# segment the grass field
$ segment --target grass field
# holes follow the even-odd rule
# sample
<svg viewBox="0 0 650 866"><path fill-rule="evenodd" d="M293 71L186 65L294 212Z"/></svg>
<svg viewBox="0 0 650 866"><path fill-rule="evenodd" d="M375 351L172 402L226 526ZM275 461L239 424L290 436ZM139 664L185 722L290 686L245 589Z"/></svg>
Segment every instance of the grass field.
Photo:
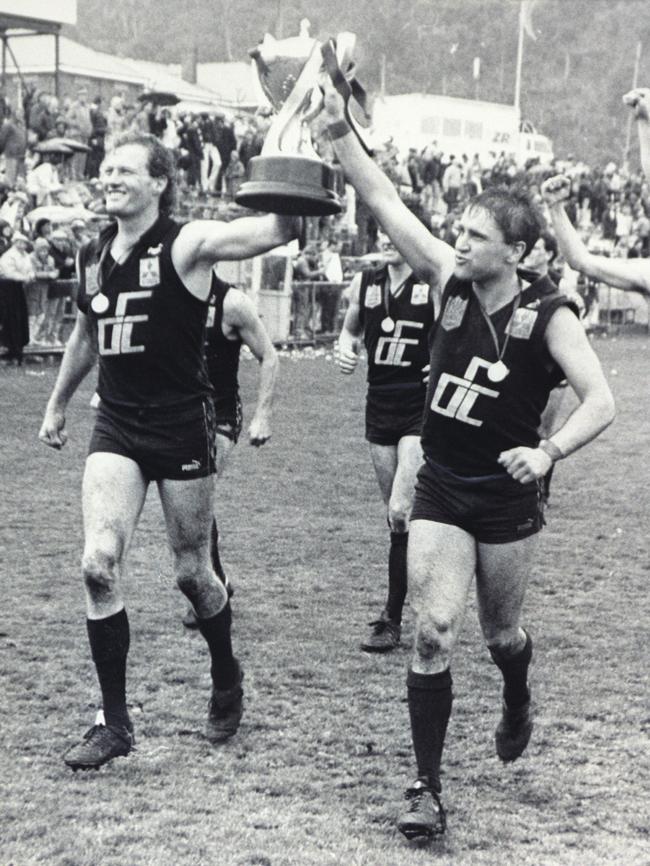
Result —
<svg viewBox="0 0 650 866"><path fill-rule="evenodd" d="M210 689L207 652L200 637L181 628L184 601L174 588L155 488L151 490L129 560L128 607L132 631L128 684L139 746L134 754L96 772L71 774L60 755L93 722L96 687L87 647L78 563L81 547L79 488L92 415L88 406L92 385L86 382L69 407L69 445L58 454L37 443L40 416L57 371L51 366L0 370L1 491L0 569L3 603L0 624L0 866L421 866L427 864L555 866L650 865L649 650L648 460L650 339L635 336L595 341L618 402L618 421L596 442L558 467L543 543L526 602L526 620L537 645L532 678L538 723L525 757L506 767L494 756L493 731L499 715L499 677L480 641L473 599L453 666L456 697L444 761L449 830L444 841L415 849L393 829L403 790L413 777L404 677L412 635L412 614L406 609L405 648L384 659L360 653L357 643L383 602L388 532L363 437L363 370L344 380L324 354L282 357L273 439L258 452L241 442L220 486L219 508L224 560L234 584L235 643L246 670L246 711L239 735L222 747L212 747L201 737ZM244 401L250 403L257 370L251 361L242 364Z"/></svg>

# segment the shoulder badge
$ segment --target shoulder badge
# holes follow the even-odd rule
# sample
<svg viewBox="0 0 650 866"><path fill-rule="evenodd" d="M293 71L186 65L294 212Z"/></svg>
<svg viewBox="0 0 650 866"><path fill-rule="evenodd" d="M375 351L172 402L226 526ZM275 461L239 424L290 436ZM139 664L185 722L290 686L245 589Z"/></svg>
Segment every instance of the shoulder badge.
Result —
<svg viewBox="0 0 650 866"><path fill-rule="evenodd" d="M443 329L448 331L456 329L461 325L468 303L468 299L457 296L453 296L448 299L444 309L441 321L441 325Z"/></svg>
<svg viewBox="0 0 650 866"><path fill-rule="evenodd" d="M538 311L524 307L516 310L509 323L506 330L512 337L520 339L529 339L532 333L538 315Z"/></svg>
<svg viewBox="0 0 650 866"><path fill-rule="evenodd" d="M412 288L411 301L412 305L422 305L427 303L429 299L429 285L425 283L415 283Z"/></svg>
<svg viewBox="0 0 650 866"><path fill-rule="evenodd" d="M382 300L381 291L381 287L376 284L367 285L364 307L370 309L375 308L381 304Z"/></svg>

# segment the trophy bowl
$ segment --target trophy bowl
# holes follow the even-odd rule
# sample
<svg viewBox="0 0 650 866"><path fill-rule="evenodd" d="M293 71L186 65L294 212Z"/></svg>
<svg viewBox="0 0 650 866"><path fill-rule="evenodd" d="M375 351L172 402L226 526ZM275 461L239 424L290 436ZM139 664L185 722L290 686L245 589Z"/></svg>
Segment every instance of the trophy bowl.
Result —
<svg viewBox="0 0 650 866"><path fill-rule="evenodd" d="M322 94L317 84L322 65L321 43L309 36L307 21L302 21L300 36L279 40L267 34L262 43L250 52L255 62L260 86L277 113L268 130L261 153L249 161L246 179L235 196L237 204L256 210L291 215L318 216L338 214L342 209L339 190L343 187L341 170L322 162L314 148L308 125L322 107Z"/></svg>

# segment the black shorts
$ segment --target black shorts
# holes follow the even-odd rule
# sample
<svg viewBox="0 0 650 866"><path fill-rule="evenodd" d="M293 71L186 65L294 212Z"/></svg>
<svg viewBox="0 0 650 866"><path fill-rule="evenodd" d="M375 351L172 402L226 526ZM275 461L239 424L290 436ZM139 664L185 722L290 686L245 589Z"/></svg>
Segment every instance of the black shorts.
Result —
<svg viewBox="0 0 650 866"><path fill-rule="evenodd" d="M476 478L464 478L427 460L420 469L416 481L415 498L410 520L425 520L457 526L469 533L479 542L497 544L507 543L523 539L540 531L544 525L543 504L540 484L536 482L522 484L506 474Z"/></svg>
<svg viewBox="0 0 650 866"><path fill-rule="evenodd" d="M225 399L215 399L215 429L217 433L231 440L236 445L241 433L243 422L243 416L241 399L238 394L233 397Z"/></svg>
<svg viewBox="0 0 650 866"><path fill-rule="evenodd" d="M409 435L420 436L422 427L423 415L426 392L423 387L406 387L399 389L395 388L385 389L368 389L366 401L366 440L372 443L382 445L397 445L402 437Z"/></svg>
<svg viewBox="0 0 650 866"><path fill-rule="evenodd" d="M210 475L215 472L215 435L214 408L211 400L206 398L200 404L189 409L175 410L135 410L131 413L115 412L107 408L104 402L100 403L89 447L89 453L105 452L122 455L136 462L148 481L167 479L172 480L192 480Z"/></svg>

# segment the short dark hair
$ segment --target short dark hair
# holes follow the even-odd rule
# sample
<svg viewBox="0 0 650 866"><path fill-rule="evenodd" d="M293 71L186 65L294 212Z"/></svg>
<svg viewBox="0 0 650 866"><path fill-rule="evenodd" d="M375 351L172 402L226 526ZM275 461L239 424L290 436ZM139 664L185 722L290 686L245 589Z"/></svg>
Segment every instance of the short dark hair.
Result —
<svg viewBox="0 0 650 866"><path fill-rule="evenodd" d="M468 206L470 210L477 208L484 210L492 217L502 233L507 244L513 244L524 241L525 247L522 259L528 255L537 241L541 233L543 225L541 216L538 212L525 192L501 186L495 186L488 189L471 199Z"/></svg>
<svg viewBox="0 0 650 866"><path fill-rule="evenodd" d="M554 235L547 229L542 229L540 236L543 240L545 249L547 253L552 253L549 262L553 262L557 256L558 252L558 244Z"/></svg>
<svg viewBox="0 0 650 866"><path fill-rule="evenodd" d="M111 150L130 145L139 145L147 151L147 166L150 176L154 178L162 177L167 179L167 185L161 194L159 204L159 209L162 214L170 214L174 206L176 197L176 171L172 152L155 136L147 133L127 132L116 138L112 145Z"/></svg>

